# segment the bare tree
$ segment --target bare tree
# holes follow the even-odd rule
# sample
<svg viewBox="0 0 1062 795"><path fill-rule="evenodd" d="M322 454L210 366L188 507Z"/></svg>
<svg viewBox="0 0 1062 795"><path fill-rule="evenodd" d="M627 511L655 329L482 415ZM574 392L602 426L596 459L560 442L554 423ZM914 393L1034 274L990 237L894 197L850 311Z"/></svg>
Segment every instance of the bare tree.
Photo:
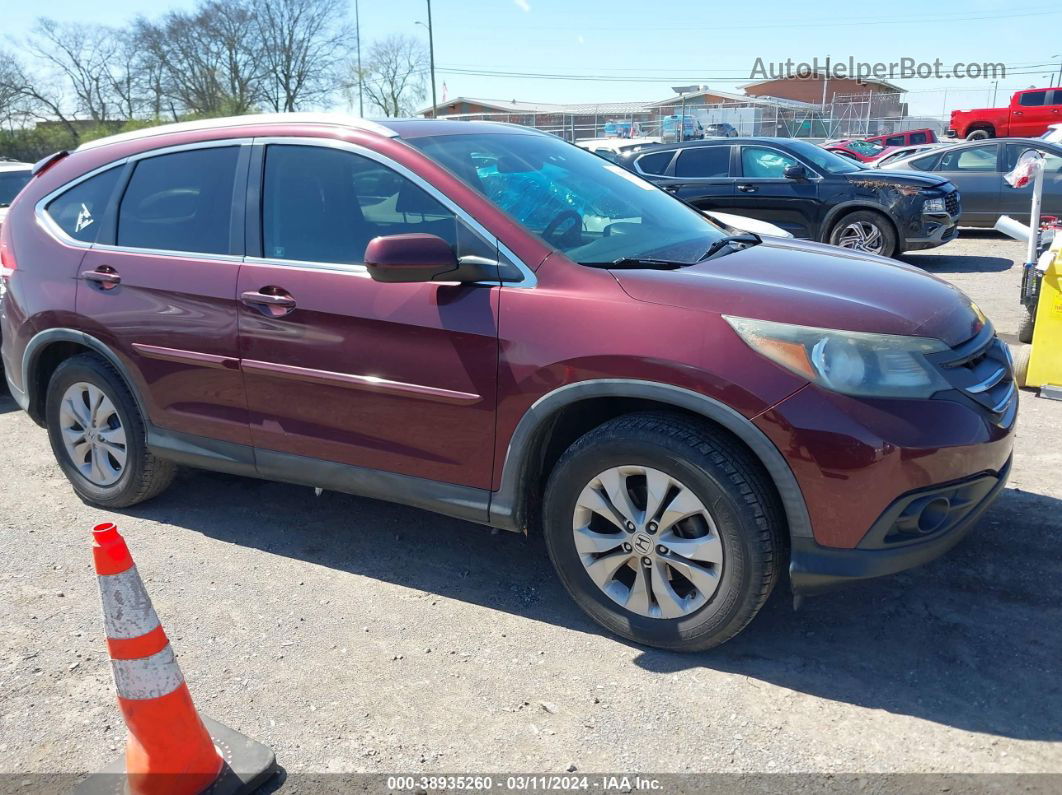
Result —
<svg viewBox="0 0 1062 795"><path fill-rule="evenodd" d="M118 33L108 27L75 23L60 23L47 18L40 18L27 42L30 51L72 90L76 102L75 112L84 114L94 121L104 121L112 118L117 103L113 94L112 63L119 44Z"/></svg>
<svg viewBox="0 0 1062 795"><path fill-rule="evenodd" d="M388 117L411 115L415 112L417 103L425 97L425 76L428 66L428 54L423 44L417 38L401 35L394 35L372 43L362 74L364 90L370 101Z"/></svg>
<svg viewBox="0 0 1062 795"><path fill-rule="evenodd" d="M254 0L259 42L262 48L263 88L266 102L276 111L294 111L307 104L326 100L341 84L341 70L352 48L354 31L347 21L347 0Z"/></svg>
<svg viewBox="0 0 1062 795"><path fill-rule="evenodd" d="M170 12L156 23L140 17L135 24L135 36L142 53L158 66L156 105L160 108L165 103L172 114L187 112L200 115L218 115L224 113L244 113L253 109L261 95L260 45L256 38L256 27L249 0L211 0L202 4L193 12Z"/></svg>
<svg viewBox="0 0 1062 795"><path fill-rule="evenodd" d="M68 109L68 103L61 84L55 80L31 73L13 54L0 52L0 101L5 121L52 120L60 121L75 143L79 140L79 132L73 122L75 115Z"/></svg>

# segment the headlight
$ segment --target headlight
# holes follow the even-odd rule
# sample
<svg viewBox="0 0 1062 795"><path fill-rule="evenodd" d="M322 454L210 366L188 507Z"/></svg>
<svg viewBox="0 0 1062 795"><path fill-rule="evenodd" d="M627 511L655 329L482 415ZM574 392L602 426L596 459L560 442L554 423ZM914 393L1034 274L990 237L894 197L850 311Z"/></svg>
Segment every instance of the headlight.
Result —
<svg viewBox="0 0 1062 795"><path fill-rule="evenodd" d="M924 201L923 208L923 213L946 213L945 199L941 197L942 198L929 198Z"/></svg>
<svg viewBox="0 0 1062 795"><path fill-rule="evenodd" d="M734 330L754 349L783 367L823 387L849 395L875 397L924 398L950 387L924 355L949 350L943 342L931 338L855 332L800 326L728 316L723 316Z"/></svg>

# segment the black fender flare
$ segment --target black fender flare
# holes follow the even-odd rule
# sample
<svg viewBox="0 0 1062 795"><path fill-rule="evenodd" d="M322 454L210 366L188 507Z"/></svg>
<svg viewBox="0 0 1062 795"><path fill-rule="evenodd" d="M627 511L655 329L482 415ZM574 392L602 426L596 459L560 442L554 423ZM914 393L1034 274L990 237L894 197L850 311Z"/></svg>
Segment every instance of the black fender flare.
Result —
<svg viewBox="0 0 1062 795"><path fill-rule="evenodd" d="M695 391L658 382L629 379L592 379L562 386L539 398L523 415L511 437L504 461L500 486L490 497L490 525L518 532L526 532L526 475L539 432L562 408L587 399L605 397L640 398L689 410L721 425L745 443L764 466L780 497L791 536L813 538L811 522L801 490L788 463L770 439L748 419L725 404Z"/></svg>
<svg viewBox="0 0 1062 795"><path fill-rule="evenodd" d="M145 422L148 422L148 415L135 381L130 376L125 364L107 345L95 337L79 330L59 327L45 330L38 333L27 343L22 360L22 380L27 403L26 409L36 422L41 422L44 418L37 415L35 408L40 404L35 375L41 353L51 344L58 342L72 342L83 346L102 356L115 368L129 389Z"/></svg>

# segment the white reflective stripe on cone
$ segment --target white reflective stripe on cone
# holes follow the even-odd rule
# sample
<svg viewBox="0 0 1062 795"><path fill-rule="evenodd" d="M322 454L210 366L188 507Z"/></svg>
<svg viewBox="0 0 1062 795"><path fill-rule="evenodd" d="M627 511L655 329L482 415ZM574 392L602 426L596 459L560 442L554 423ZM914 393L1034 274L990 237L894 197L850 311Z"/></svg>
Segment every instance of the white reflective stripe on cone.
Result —
<svg viewBox="0 0 1062 795"><path fill-rule="evenodd" d="M140 700L156 698L171 693L184 682L182 673L176 661L171 647L167 645L162 651L145 658L126 660L111 660L118 696L127 699Z"/></svg>
<svg viewBox="0 0 1062 795"><path fill-rule="evenodd" d="M135 566L118 574L97 576L102 599L104 620L107 638L124 639L139 637L155 629L160 623Z"/></svg>

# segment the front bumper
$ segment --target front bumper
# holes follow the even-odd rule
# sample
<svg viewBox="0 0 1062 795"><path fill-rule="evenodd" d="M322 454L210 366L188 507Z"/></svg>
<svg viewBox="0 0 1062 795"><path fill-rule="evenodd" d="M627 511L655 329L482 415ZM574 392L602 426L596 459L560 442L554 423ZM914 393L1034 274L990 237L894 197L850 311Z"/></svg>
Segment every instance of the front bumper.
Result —
<svg viewBox="0 0 1062 795"><path fill-rule="evenodd" d="M958 216L942 215L927 215L923 216L922 230L917 237L908 237L905 242L905 250L909 251L933 248L949 242L957 237L959 232L958 225Z"/></svg>
<svg viewBox="0 0 1062 795"><path fill-rule="evenodd" d="M900 497L881 515L857 547L849 549L825 547L808 538L792 538L790 577L794 594L811 595L852 582L889 575L924 564L944 554L959 542L975 525L983 513L994 501L1006 483L1013 459L1009 459L998 473L986 473L954 483L911 492ZM919 520L928 514L930 523L919 527Z"/></svg>

